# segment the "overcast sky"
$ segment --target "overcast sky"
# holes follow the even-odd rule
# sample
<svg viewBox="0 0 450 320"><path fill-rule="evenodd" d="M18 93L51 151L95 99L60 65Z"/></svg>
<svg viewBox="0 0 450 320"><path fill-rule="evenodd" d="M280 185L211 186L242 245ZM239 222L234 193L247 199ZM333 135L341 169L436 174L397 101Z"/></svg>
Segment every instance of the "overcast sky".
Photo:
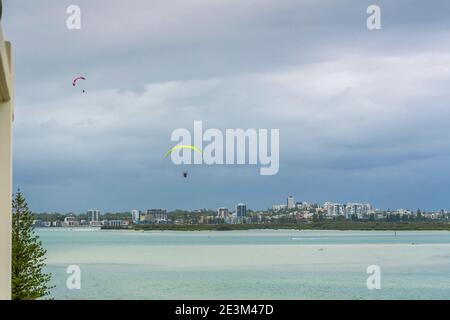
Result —
<svg viewBox="0 0 450 320"><path fill-rule="evenodd" d="M4 0L3 32L13 44L16 79L16 107L14 129L14 188L21 187L34 211L82 212L90 208L98 208L104 212L154 208L182 209L233 207L238 202L244 202L251 208L266 208L284 202L289 194L299 201L371 202L376 208L450 209L450 2L445 0L430 3L425 1L299 0L39 0ZM173 130L179 128L193 129L193 120L202 120L205 128L280 129L280 170L276 176L260 176L258 166L213 166L177 167L162 155L175 144L169 140ZM366 26L366 9L371 3L381 6L382 30L369 31ZM82 12L82 30L66 29L66 8L72 4L80 5ZM71 79L81 75L88 79L74 89ZM189 179L182 178L183 169L189 171Z"/></svg>

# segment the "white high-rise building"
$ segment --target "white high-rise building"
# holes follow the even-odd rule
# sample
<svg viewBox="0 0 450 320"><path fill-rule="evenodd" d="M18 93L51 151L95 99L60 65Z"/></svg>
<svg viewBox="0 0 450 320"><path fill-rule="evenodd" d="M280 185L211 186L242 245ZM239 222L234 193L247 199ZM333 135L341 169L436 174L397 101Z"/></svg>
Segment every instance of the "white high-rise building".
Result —
<svg viewBox="0 0 450 320"><path fill-rule="evenodd" d="M218 208L217 213L219 218L223 219L227 219L229 215L229 210L226 208L225 208L221 207L223 208Z"/></svg>
<svg viewBox="0 0 450 320"><path fill-rule="evenodd" d="M346 217L350 219L352 215L356 215L360 218L369 216L370 214L374 212L371 204L352 203L348 203L346 206Z"/></svg>
<svg viewBox="0 0 450 320"><path fill-rule="evenodd" d="M327 216L329 216L333 217L341 215L345 215L346 211L346 206L343 204L327 202L324 205L324 209L326 210L327 214Z"/></svg>
<svg viewBox="0 0 450 320"><path fill-rule="evenodd" d="M140 211L136 209L131 210L132 218L133 223L139 223L140 219Z"/></svg>
<svg viewBox="0 0 450 320"><path fill-rule="evenodd" d="M290 195L287 199L287 209L294 209L296 206L294 198L291 196Z"/></svg>
<svg viewBox="0 0 450 320"><path fill-rule="evenodd" d="M157 223L155 224L163 223L167 223L168 219L167 211L164 209L148 209L145 216L145 222L150 223Z"/></svg>
<svg viewBox="0 0 450 320"><path fill-rule="evenodd" d="M91 224L96 223L100 221L100 210L96 209L91 209L87 211L87 219Z"/></svg>

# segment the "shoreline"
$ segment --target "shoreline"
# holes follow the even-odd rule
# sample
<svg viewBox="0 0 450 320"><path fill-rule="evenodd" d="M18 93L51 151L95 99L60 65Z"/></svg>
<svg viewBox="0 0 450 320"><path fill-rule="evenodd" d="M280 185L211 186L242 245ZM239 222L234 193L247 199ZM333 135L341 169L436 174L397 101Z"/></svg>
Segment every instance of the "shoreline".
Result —
<svg viewBox="0 0 450 320"><path fill-rule="evenodd" d="M355 222L339 223L341 222L326 222L322 223L298 224L252 224L218 225L172 225L168 224L142 225L136 225L129 227L102 227L101 230L118 230L141 231L235 231L258 230L314 230L318 231L322 230L339 231L389 231L393 232L400 231L450 231L450 223L399 223Z"/></svg>

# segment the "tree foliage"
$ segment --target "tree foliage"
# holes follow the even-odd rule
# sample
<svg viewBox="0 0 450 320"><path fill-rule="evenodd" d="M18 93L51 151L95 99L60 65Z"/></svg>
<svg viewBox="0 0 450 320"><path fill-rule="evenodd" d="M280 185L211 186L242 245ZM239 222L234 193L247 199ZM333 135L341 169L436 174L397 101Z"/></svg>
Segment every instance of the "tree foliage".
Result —
<svg viewBox="0 0 450 320"><path fill-rule="evenodd" d="M13 209L12 226L12 296L13 300L32 300L48 296L51 288L48 284L51 278L51 274L45 274L43 270L45 266L45 259L46 251L43 247L39 237L35 234L33 226L33 217L31 212L22 193L18 190L14 197L12 204Z"/></svg>

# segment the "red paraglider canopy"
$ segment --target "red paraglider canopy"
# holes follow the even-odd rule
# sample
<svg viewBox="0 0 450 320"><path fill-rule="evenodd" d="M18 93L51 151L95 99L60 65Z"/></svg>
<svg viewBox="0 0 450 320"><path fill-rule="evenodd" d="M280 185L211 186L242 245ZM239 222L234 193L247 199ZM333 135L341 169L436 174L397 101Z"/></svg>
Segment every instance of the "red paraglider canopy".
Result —
<svg viewBox="0 0 450 320"><path fill-rule="evenodd" d="M80 80L86 80L86 78L81 76L76 78L73 80L73 86L75 86L77 81Z"/></svg>

